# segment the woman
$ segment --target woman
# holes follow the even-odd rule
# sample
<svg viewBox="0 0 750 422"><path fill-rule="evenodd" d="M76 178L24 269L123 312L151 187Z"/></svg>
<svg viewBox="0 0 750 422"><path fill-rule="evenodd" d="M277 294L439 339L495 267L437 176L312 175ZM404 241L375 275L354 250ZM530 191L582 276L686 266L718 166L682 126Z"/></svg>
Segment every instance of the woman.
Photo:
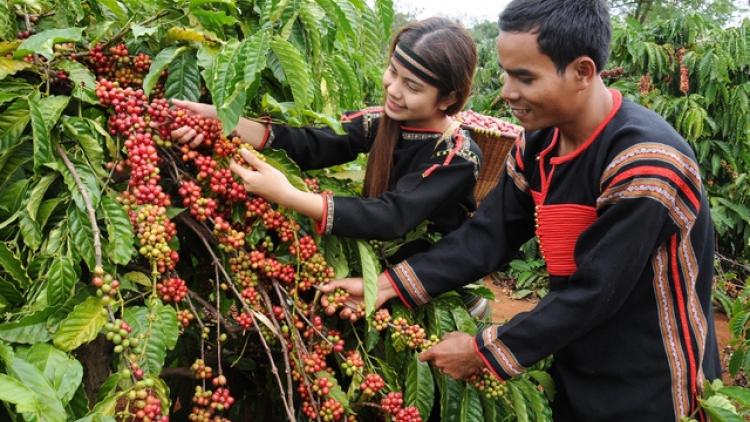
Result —
<svg viewBox="0 0 750 422"><path fill-rule="evenodd" d="M426 220L430 222L427 230L443 235L457 228L477 208L473 193L481 160L481 151L452 117L462 109L469 96L477 59L475 44L466 30L449 19L434 17L406 25L396 35L390 47L391 57L382 79L385 102L382 107L367 109L341 116L345 135L336 134L331 128L294 128L242 119L235 130L243 141L258 149L266 147L282 149L304 170L321 168L353 161L359 153L369 152L362 197L346 197L300 191L291 185L283 174L243 149L243 155L251 170L233 161L230 167L243 181L247 191L314 219L318 233L386 241L402 238ZM429 241L419 240L404 244L388 261L395 263L429 247ZM175 105L206 117L217 118L214 106L174 100ZM203 141L192 128L184 127L174 131L171 136L196 148ZM489 307L486 300L467 295L464 300L475 317L488 317Z"/></svg>

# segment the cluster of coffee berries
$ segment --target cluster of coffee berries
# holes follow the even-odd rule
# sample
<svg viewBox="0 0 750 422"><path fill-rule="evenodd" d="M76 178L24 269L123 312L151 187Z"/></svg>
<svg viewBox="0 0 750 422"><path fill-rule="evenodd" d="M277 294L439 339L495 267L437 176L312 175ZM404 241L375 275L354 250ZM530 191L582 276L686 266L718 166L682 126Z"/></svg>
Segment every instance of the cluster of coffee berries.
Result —
<svg viewBox="0 0 750 422"><path fill-rule="evenodd" d="M507 385L502 381L497 378L485 367L468 377L468 382L472 384L486 399L491 400L503 397L507 391Z"/></svg>
<svg viewBox="0 0 750 422"><path fill-rule="evenodd" d="M188 289L184 280L178 277L168 277L156 284L157 294L161 297L164 302L178 302L183 300L187 295Z"/></svg>
<svg viewBox="0 0 750 422"><path fill-rule="evenodd" d="M341 368L347 376L352 376L356 373L361 371L364 366L364 362L361 357L358 351L354 350L349 350L347 354L345 361L341 364Z"/></svg>
<svg viewBox="0 0 750 422"><path fill-rule="evenodd" d="M137 381L132 389L128 391L126 396L131 407L129 411L134 421L143 422L168 422L169 418L167 415L162 415L162 402L156 395L153 388L155 384L154 379L149 378Z"/></svg>
<svg viewBox="0 0 750 422"><path fill-rule="evenodd" d="M199 221L204 221L213 216L216 208L216 202L212 197L203 197L201 188L196 182L188 179L187 181L183 182L177 192L183 197L183 205L189 208L189 211L194 218Z"/></svg>
<svg viewBox="0 0 750 422"><path fill-rule="evenodd" d="M393 319L392 326L393 332L391 338L397 351L405 346L411 349L427 350L439 341L435 334L428 336L423 328L418 325L409 325L407 320L401 316Z"/></svg>
<svg viewBox="0 0 750 422"><path fill-rule="evenodd" d="M362 398L366 400L375 396L375 394L385 387L385 383L381 375L375 373L371 373L366 375L364 381L360 383L360 389L362 396Z"/></svg>
<svg viewBox="0 0 750 422"><path fill-rule="evenodd" d="M600 73L600 77L603 78L614 78L618 77L622 75L624 71L623 67L620 67L622 66L607 70L602 70Z"/></svg>
<svg viewBox="0 0 750 422"><path fill-rule="evenodd" d="M139 208L135 216L135 232L141 246L138 252L150 261L156 263L158 271L162 273L173 269L179 259L179 254L168 245L177 234L175 225L166 214L167 211L165 207L146 204Z"/></svg>
<svg viewBox="0 0 750 422"><path fill-rule="evenodd" d="M386 308L379 308L375 313L372 319L371 324L377 331L382 331L388 328L392 320L389 310Z"/></svg>
<svg viewBox="0 0 750 422"><path fill-rule="evenodd" d="M680 86L679 88L682 93L687 93L689 90L689 68L683 64L683 60L684 56L687 51L686 47L682 47L675 52L678 59L678 63L680 71Z"/></svg>
<svg viewBox="0 0 750 422"><path fill-rule="evenodd" d="M381 399L380 403L381 409L384 413L394 415L398 413L403 407L404 402L403 399L403 393L399 392L388 392L386 396Z"/></svg>
<svg viewBox="0 0 750 422"><path fill-rule="evenodd" d="M123 353L126 349L130 348L130 351L136 355L142 353L142 335L136 336L130 339L130 333L132 332L132 328L124 320L117 319L112 322L106 323L103 328L106 332L105 337L115 345L113 351L116 353Z"/></svg>
<svg viewBox="0 0 750 422"><path fill-rule="evenodd" d="M196 359L194 363L190 367L191 371L195 372L195 379L211 379L213 376L212 368L206 365L203 359Z"/></svg>
<svg viewBox="0 0 750 422"><path fill-rule="evenodd" d="M177 312L177 320L183 328L189 326L191 322L195 317L193 313L189 310L188 309L184 309Z"/></svg>
<svg viewBox="0 0 750 422"><path fill-rule="evenodd" d="M637 85L639 92L641 96L645 96L654 89L654 85L651 80L650 75L646 72L640 79Z"/></svg>
<svg viewBox="0 0 750 422"><path fill-rule="evenodd" d="M98 297L102 298L102 303L106 305L110 302L110 298L115 296L117 294L120 283L111 274L105 273L102 267L95 267L94 272L94 276L92 280L92 283L97 289L96 293Z"/></svg>
<svg viewBox="0 0 750 422"><path fill-rule="evenodd" d="M422 419L417 408L413 406L409 406L400 410L393 416L392 421L395 422L422 422Z"/></svg>

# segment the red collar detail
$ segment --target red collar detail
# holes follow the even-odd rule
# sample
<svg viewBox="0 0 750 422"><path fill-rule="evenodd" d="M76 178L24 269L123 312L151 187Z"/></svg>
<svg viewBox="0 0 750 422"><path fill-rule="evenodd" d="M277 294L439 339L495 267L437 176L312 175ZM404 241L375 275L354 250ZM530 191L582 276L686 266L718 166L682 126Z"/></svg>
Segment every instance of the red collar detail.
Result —
<svg viewBox="0 0 750 422"><path fill-rule="evenodd" d="M586 141L584 144L583 144L573 152L563 157L554 157L550 159L550 163L554 165L563 163L573 159L579 155L591 145L620 109L622 102L622 95L618 90L610 89L613 100L613 107L605 118ZM555 147L559 137L559 129L556 128L553 137L553 141L550 146L541 155L545 155Z"/></svg>

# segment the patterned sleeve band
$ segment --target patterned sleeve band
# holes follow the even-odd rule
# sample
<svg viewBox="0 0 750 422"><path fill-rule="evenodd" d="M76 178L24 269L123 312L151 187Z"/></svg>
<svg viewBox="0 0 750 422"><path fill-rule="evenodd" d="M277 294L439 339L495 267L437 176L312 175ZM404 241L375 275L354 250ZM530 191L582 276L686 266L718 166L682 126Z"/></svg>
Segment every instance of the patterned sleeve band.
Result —
<svg viewBox="0 0 750 422"><path fill-rule="evenodd" d="M436 87L441 87L442 85L438 79L437 75L427 68L422 58L403 43L399 42L396 46L393 53L393 58L424 82Z"/></svg>
<svg viewBox="0 0 750 422"><path fill-rule="evenodd" d="M409 264L405 261L387 270L387 275L392 285L402 301L407 307L411 308L425 304L433 299L428 293Z"/></svg>
<svg viewBox="0 0 750 422"><path fill-rule="evenodd" d="M258 119L266 122L265 128L265 132L264 137L259 146L258 149L266 148L271 146L275 138L272 127L271 120L270 116L265 116Z"/></svg>
<svg viewBox="0 0 750 422"><path fill-rule="evenodd" d="M495 337L495 327L488 327L481 331L474 337L473 341L475 349L491 372L500 380L506 380L511 378L524 372L526 368L519 364L512 352L501 342Z"/></svg>
<svg viewBox="0 0 750 422"><path fill-rule="evenodd" d="M318 234L329 234L332 232L333 224L334 204L333 197L330 193L322 193L321 195L324 201L324 207L323 212L322 221L315 221L315 229Z"/></svg>

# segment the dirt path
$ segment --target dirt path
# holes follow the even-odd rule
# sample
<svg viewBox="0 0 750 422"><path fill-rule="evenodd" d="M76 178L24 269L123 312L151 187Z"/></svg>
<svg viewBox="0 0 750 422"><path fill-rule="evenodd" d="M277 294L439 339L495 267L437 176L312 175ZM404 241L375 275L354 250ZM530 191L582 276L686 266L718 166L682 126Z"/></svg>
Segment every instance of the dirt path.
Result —
<svg viewBox="0 0 750 422"><path fill-rule="evenodd" d="M534 308L538 301L536 300L516 300L509 298L512 292L508 287L496 284L490 277L485 280L485 285L495 292L496 302L491 304L492 312L492 321L495 323L502 323L519 313L528 311ZM719 347L722 356L723 376L723 381L725 385L735 385L735 382L728 373L726 366L728 362L728 343L731 339L731 334L729 329L727 315L718 311L715 315L715 322Z"/></svg>

